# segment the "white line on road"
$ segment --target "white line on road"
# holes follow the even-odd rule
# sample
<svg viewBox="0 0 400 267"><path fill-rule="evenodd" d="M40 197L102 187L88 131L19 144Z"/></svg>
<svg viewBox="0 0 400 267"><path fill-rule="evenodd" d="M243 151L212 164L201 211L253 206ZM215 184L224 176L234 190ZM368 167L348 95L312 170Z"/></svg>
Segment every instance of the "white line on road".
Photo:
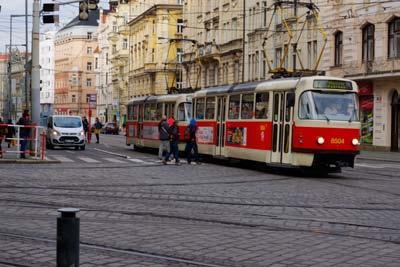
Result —
<svg viewBox="0 0 400 267"><path fill-rule="evenodd" d="M372 164L358 163L354 165L357 167L373 168L376 169L393 168L400 168L400 165L384 164L378 164L380 165Z"/></svg>
<svg viewBox="0 0 400 267"><path fill-rule="evenodd" d="M57 160L61 162L74 162L74 160L61 156L52 155L51 157L56 159Z"/></svg>
<svg viewBox="0 0 400 267"><path fill-rule="evenodd" d="M94 149L94 150L108 154L120 157L129 159L129 156L113 152L108 151L106 150L95 148Z"/></svg>
<svg viewBox="0 0 400 267"><path fill-rule="evenodd" d="M104 160L115 163L124 163L126 162L115 158L103 158Z"/></svg>
<svg viewBox="0 0 400 267"><path fill-rule="evenodd" d="M80 159L85 162L90 163L98 163L100 162L96 160L91 158L85 157L77 157Z"/></svg>
<svg viewBox="0 0 400 267"><path fill-rule="evenodd" d="M140 159L136 159L132 158L127 160L137 163L144 163L146 162Z"/></svg>

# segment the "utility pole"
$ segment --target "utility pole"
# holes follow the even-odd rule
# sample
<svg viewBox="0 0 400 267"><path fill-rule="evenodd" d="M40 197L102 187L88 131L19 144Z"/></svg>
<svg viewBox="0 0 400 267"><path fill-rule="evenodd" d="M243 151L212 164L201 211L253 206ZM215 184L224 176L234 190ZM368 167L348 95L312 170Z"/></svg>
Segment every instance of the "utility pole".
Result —
<svg viewBox="0 0 400 267"><path fill-rule="evenodd" d="M243 29L242 51L242 83L246 82L245 81L245 47L246 29L246 2L247 1L243 0Z"/></svg>
<svg viewBox="0 0 400 267"><path fill-rule="evenodd" d="M39 58L40 46L39 48L40 42L39 38L40 24L40 0L33 0L33 11L32 13L33 17L32 40L32 61L31 84L31 89L32 99L31 97L32 105L32 119L33 123L40 125L40 71Z"/></svg>
<svg viewBox="0 0 400 267"><path fill-rule="evenodd" d="M8 64L9 72L8 71L9 78L9 97L8 101L9 115L8 119L12 119L12 74L11 76L12 70L12 16L10 16L10 35L9 54L9 66Z"/></svg>
<svg viewBox="0 0 400 267"><path fill-rule="evenodd" d="M29 107L28 87L28 72L29 74L28 67L28 0L25 0L25 109L28 109Z"/></svg>

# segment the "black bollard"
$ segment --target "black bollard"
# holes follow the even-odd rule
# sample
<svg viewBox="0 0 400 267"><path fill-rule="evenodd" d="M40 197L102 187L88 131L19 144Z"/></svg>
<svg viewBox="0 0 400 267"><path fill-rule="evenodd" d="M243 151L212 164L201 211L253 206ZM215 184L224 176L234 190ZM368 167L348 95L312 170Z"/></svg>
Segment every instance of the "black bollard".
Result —
<svg viewBox="0 0 400 267"><path fill-rule="evenodd" d="M62 208L57 211L61 213L61 217L57 217L57 267L79 267L79 248L80 222L79 218L76 218L76 213L79 212L79 209L73 208Z"/></svg>

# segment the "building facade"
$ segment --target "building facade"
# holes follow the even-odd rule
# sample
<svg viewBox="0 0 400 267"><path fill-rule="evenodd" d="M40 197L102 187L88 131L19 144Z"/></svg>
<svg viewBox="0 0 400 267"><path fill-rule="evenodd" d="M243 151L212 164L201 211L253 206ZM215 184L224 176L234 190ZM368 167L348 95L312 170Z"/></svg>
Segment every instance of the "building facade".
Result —
<svg viewBox="0 0 400 267"><path fill-rule="evenodd" d="M80 21L78 16L56 33L55 42L55 85L54 112L57 114L72 114L76 115L87 116L91 113L95 115L97 98L96 93L96 73L94 70L94 51L98 45L97 40L96 33L98 25L99 11L89 12L89 19L86 21Z"/></svg>
<svg viewBox="0 0 400 267"><path fill-rule="evenodd" d="M182 88L181 68L182 58L182 49L181 45L182 29L179 24L182 19L182 6L175 1L155 1L143 9L139 1L133 1L131 8L138 11L128 23L129 27L129 40L131 53L129 63L129 85L128 98L150 95L161 95L178 91Z"/></svg>
<svg viewBox="0 0 400 267"><path fill-rule="evenodd" d="M9 88L7 83L8 79L8 61L9 57L8 54L0 54L0 118L5 119L8 114L8 98L9 94L8 89Z"/></svg>
<svg viewBox="0 0 400 267"><path fill-rule="evenodd" d="M365 3L346 5L337 5L325 10L326 25L328 29L328 43L324 58L324 63L329 75L348 78L357 81L359 87L362 128L362 140L364 147L375 148L373 149L398 151L400 147L400 35L400 3L391 2L373 3Z"/></svg>
<svg viewBox="0 0 400 267"><path fill-rule="evenodd" d="M112 88L111 73L111 65L109 60L110 48L109 49L108 35L110 31L109 22L109 11L100 9L100 17L98 30L96 34L98 41L98 45L95 50L94 67L96 74L97 107L97 116L100 120L104 122L111 121L116 121L116 113L113 112L113 101L114 97Z"/></svg>
<svg viewBox="0 0 400 267"><path fill-rule="evenodd" d="M53 113L54 98L55 76L55 63L54 59L55 53L54 48L56 31L50 31L45 33L40 42L40 63L41 67L40 72L41 88L40 93L41 117L45 118Z"/></svg>

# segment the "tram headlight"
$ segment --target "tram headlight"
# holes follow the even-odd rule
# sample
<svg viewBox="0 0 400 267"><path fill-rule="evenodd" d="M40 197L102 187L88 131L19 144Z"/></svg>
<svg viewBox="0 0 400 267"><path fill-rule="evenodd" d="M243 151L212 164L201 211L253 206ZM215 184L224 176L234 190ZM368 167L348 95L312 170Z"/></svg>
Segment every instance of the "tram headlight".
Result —
<svg viewBox="0 0 400 267"><path fill-rule="evenodd" d="M323 137L318 137L317 142L319 145L320 145L324 144L325 140Z"/></svg>
<svg viewBox="0 0 400 267"><path fill-rule="evenodd" d="M360 143L358 139L357 138L353 138L355 139L352 139L352 143L355 147L356 146L360 145Z"/></svg>

